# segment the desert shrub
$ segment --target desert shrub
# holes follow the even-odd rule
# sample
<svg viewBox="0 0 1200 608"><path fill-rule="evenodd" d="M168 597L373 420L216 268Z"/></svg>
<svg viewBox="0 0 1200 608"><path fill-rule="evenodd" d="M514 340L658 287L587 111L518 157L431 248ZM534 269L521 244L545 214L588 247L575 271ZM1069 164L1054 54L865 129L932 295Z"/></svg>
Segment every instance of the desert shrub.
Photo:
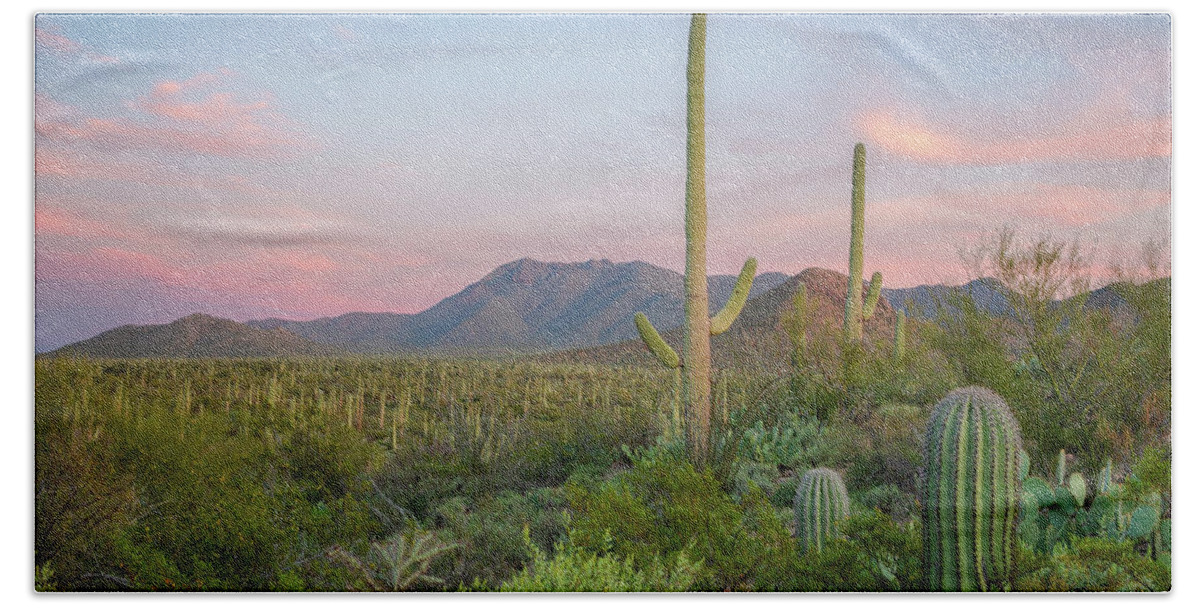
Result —
<svg viewBox="0 0 1200 608"><path fill-rule="evenodd" d="M915 494L917 477L922 463L922 445L926 414L924 410L915 406L887 405L875 410L861 428L870 439L868 443L861 445L857 456L849 466L847 479L850 490L861 490L880 485L895 485L903 492Z"/></svg>
<svg viewBox="0 0 1200 608"><path fill-rule="evenodd" d="M851 498L864 507L870 510L878 510L898 522L905 522L911 520L916 514L916 499L913 493L901 491L895 484L884 484L851 494Z"/></svg>
<svg viewBox="0 0 1200 608"><path fill-rule="evenodd" d="M922 591L923 580L921 562L920 533L913 523L901 528L879 510L871 510L854 514L837 525L842 537L833 539L819 551L807 551L799 560L794 578L795 584L794 591Z"/></svg>
<svg viewBox="0 0 1200 608"><path fill-rule="evenodd" d="M814 464L840 470L847 470L857 462L867 457L871 449L871 438L869 433L863 428L857 425L844 422L834 422L823 430L819 441L815 444L810 453Z"/></svg>
<svg viewBox="0 0 1200 608"><path fill-rule="evenodd" d="M621 559L607 551L597 553L574 544L574 534L568 534L568 541L555 544L553 555L548 557L545 551L530 539L528 533L525 538L525 546L533 561L518 574L500 586L500 591L527 592L676 592L690 590L700 574L703 563L691 561L686 551L680 551L672 561L664 562L655 557L643 568L636 567L632 555Z"/></svg>
<svg viewBox="0 0 1200 608"><path fill-rule="evenodd" d="M370 483L367 474L377 469L382 459L382 453L374 446L364 441L361 435L343 427L335 427L331 429L299 429L289 434L281 441L286 473L302 488L309 501L315 503L337 499L349 494L362 495L368 491Z"/></svg>
<svg viewBox="0 0 1200 608"><path fill-rule="evenodd" d="M292 481L272 444L250 437L228 437L222 441L210 436L179 438L173 427L152 433L153 439L125 449L134 470L153 471L153 483L142 486L143 511L135 524L128 526L121 535L117 564L135 589L205 589L209 590L270 589L293 564L320 554L324 547L343 538L369 538L376 526L359 497L348 493L313 504L309 502L308 480Z"/></svg>
<svg viewBox="0 0 1200 608"><path fill-rule="evenodd" d="M424 585L441 586L445 581L428 573L433 559L458 549L459 545L442 543L436 535L416 527L394 533L384 540L371 543L366 555L358 555L341 547L336 546L327 553L330 560L340 564L348 570L348 590L359 590L389 592L417 589Z"/></svg>
<svg viewBox="0 0 1200 608"><path fill-rule="evenodd" d="M101 576L112 561L112 537L136 514L137 506L132 475L111 466L112 435L98 427L88 430L70 427L60 420L38 417L35 447L35 517L34 552L35 566L52 571L56 590L107 588L112 584Z"/></svg>
<svg viewBox="0 0 1200 608"><path fill-rule="evenodd" d="M1120 542L1101 537L1084 537L1076 540L1070 548L1061 544L1049 555L1026 551L1018 552L1017 591L1168 591L1171 587L1171 572L1169 566L1142 556L1135 550L1131 541Z"/></svg>
<svg viewBox="0 0 1200 608"><path fill-rule="evenodd" d="M1022 244L1010 230L1003 230L979 248L977 275L994 277L989 285L1004 298L1004 311L986 311L966 292L944 298L933 341L965 383L988 386L1008 401L1023 430L1025 446L1035 464L1050 463L1061 448L1079 456L1087 468L1099 468L1108 457L1126 461L1138 447L1166 443L1170 416L1170 279L1161 279L1143 284L1116 283L1103 292L1090 293L1089 262L1076 244L1045 238Z"/></svg>
<svg viewBox="0 0 1200 608"><path fill-rule="evenodd" d="M445 580L448 588L470 583L477 583L492 589L522 569L528 558L525 533L529 534L528 541L547 551L565 531L562 512L566 505L565 496L558 489L544 489L522 494L506 491L494 496L486 496L471 504L461 497L455 497L439 507L434 520L442 537L461 546L458 551L434 562L430 573Z"/></svg>
<svg viewBox="0 0 1200 608"><path fill-rule="evenodd" d="M765 496L759 491L752 504L757 505L749 524L745 508L723 492L712 472L698 472L687 463L664 454L661 458L637 460L632 468L592 488L568 484L566 491L571 510L575 544L594 553L610 552L622 558L632 558L635 567L645 569L659 559L672 564L683 550L692 558L703 560L705 570L695 585L705 589L752 589L755 578L772 549L758 538L769 522L768 513L776 522L769 537L776 538L782 526Z"/></svg>

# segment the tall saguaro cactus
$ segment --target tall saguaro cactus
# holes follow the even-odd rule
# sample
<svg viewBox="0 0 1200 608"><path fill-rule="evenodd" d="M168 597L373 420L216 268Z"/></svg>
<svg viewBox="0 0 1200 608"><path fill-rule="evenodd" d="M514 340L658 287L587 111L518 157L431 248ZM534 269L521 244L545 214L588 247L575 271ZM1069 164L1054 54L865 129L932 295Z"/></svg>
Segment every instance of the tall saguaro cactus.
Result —
<svg viewBox="0 0 1200 608"><path fill-rule="evenodd" d="M682 359L663 340L643 313L638 313L635 318L641 337L659 361L668 367L682 368L682 388L686 418L685 432L692 461L700 466L708 459L711 410L711 337L727 330L739 315L749 294L757 264L754 258L747 259L725 308L710 319L708 309L706 254L707 215L705 180L705 62L706 18L705 14L693 14L690 26L687 69L687 123L685 205L686 259L685 265L684 340Z"/></svg>
<svg viewBox="0 0 1200 608"><path fill-rule="evenodd" d="M920 502L922 506L925 566L930 589L946 591L999 591L1013 584L1018 506L1021 491L1020 466L1021 439L1018 425L1004 401L992 391L979 387L954 389L935 406L927 426L924 477Z"/></svg>
<svg viewBox="0 0 1200 608"><path fill-rule="evenodd" d="M866 157L865 146L861 143L855 144L852 172L852 207L849 273L844 322L844 336L847 343L856 343L862 339L862 322L873 315L880 293L882 282L882 273L876 272L872 275L865 307L862 298L864 225L865 217L865 187Z"/></svg>

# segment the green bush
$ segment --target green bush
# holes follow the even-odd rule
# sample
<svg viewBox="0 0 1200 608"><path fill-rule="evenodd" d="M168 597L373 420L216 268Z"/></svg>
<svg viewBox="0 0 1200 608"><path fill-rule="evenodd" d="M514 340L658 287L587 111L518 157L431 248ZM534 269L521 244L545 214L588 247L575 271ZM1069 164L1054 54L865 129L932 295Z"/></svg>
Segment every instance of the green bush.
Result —
<svg viewBox="0 0 1200 608"><path fill-rule="evenodd" d="M552 558L548 556L530 537L526 529L525 547L532 557L532 563L510 580L500 586L500 591L523 592L677 592L690 590L702 571L702 561L692 562L685 551L680 551L673 560L667 563L655 558L643 568L636 566L632 556L621 559L608 552L597 553L576 545L573 533L569 533L567 542L555 544Z"/></svg>
<svg viewBox="0 0 1200 608"><path fill-rule="evenodd" d="M807 552L800 558L794 576L794 591L924 591L920 533L915 523L900 527L879 510L873 510L855 514L839 524L840 537L831 539L819 552Z"/></svg>
<svg viewBox="0 0 1200 608"><path fill-rule="evenodd" d="M766 496L760 491L750 491L740 505L722 491L718 482L710 472L699 473L689 464L664 453L660 458L637 460L632 468L592 488L569 484L566 489L571 510L575 544L596 554L609 551L622 558L632 558L635 567L645 569L658 560L672 564L684 550L692 558L703 560L705 569L695 585L702 589L752 589L768 564L782 552L778 546L781 533L786 539L786 530Z"/></svg>
<svg viewBox="0 0 1200 608"><path fill-rule="evenodd" d="M522 494L506 491L494 496L486 496L471 504L462 497L453 498L440 506L434 519L443 538L462 547L454 554L435 561L430 573L445 580L448 588L475 582L492 589L525 567L528 556L523 539L523 531L530 533L531 541L543 550L548 550L565 531L562 513L566 505L565 497L559 489L544 489Z"/></svg>
<svg viewBox="0 0 1200 608"><path fill-rule="evenodd" d="M1060 544L1050 555L1024 551L1019 553L1017 584L1017 591L1169 591L1171 587L1171 572L1169 566L1141 556L1134 548L1132 541L1114 541L1100 537L1082 537L1069 548Z"/></svg>

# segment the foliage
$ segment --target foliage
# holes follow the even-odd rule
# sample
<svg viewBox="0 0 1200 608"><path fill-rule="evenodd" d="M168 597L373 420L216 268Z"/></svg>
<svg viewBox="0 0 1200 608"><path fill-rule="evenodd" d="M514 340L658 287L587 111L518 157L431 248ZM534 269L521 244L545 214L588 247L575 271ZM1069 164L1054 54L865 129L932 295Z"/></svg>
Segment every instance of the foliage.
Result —
<svg viewBox="0 0 1200 608"><path fill-rule="evenodd" d="M1022 552L1018 567L1020 571L1015 589L1019 591L1111 591L1169 591L1171 587L1171 574L1168 566L1141 556L1133 549L1132 541L1118 541L1097 537L1082 538L1070 548L1060 544L1051 554Z"/></svg>
<svg viewBox="0 0 1200 608"><path fill-rule="evenodd" d="M610 551L623 558L630 557L637 568L647 568L657 559L672 563L683 550L692 558L703 560L705 569L696 586L706 589L752 589L757 578L767 578L774 564L792 551L780 549L780 541L793 546L767 497L761 491L749 493L740 505L721 490L719 482L710 472L699 473L689 464L662 452L659 458L638 459L632 468L591 488L568 484L566 488L571 511L574 543L595 553Z"/></svg>
<svg viewBox="0 0 1200 608"><path fill-rule="evenodd" d="M486 495L470 504L464 497L452 498L441 505L433 519L442 538L455 541L460 547L451 557L435 561L431 572L446 581L449 588L473 581L492 589L519 572L526 564L525 537L532 531L530 540L543 549L550 549L556 540L566 532L563 511L566 505L565 496L559 488L535 490L522 495L508 490L495 495Z"/></svg>
<svg viewBox="0 0 1200 608"><path fill-rule="evenodd" d="M663 392L657 375L637 370L616 371L582 366L438 362L402 359L103 361L61 358L37 361L35 567L52 563L57 590L123 589L254 590L340 589L352 583L347 571L324 557L331 545L364 557L381 534L419 520L432 524L447 503L459 497L472 509L468 523L457 529L453 517L442 521L451 540L472 544L433 560L431 574L461 582L487 572L490 542L508 542L518 550L520 527L527 523L544 532L545 547L557 536L562 499L528 498L518 509L503 494L504 489L535 496L534 488L561 483L577 469L605 469L618 457L620 444L643 445L654 434ZM521 567L521 556L497 565L495 584ZM471 446L501 446L490 461ZM497 517L487 515L491 504L500 504Z"/></svg>
<svg viewBox="0 0 1200 608"><path fill-rule="evenodd" d="M44 565L35 565L35 574L34 578L35 582L35 591L40 592L52 592L57 590L56 586L53 581L54 575L54 571L50 564Z"/></svg>
<svg viewBox="0 0 1200 608"><path fill-rule="evenodd" d="M1131 459L1134 446L1163 445L1169 430L1170 384L1170 305L1169 278L1141 284L1119 283L1109 286L1101 296L1089 298L1089 261L1075 244L1044 237L1027 244L1019 241L1011 230L1004 229L974 253L977 276L994 277L990 283L1003 297L1009 312L997 317L983 310L967 292L950 295L940 303L938 346L957 367L965 382L990 387L1006 398L1024 429L1034 462L1048 462L1060 447L1079 455L1087 466L1098 468L1105 458Z"/></svg>
<svg viewBox="0 0 1200 608"><path fill-rule="evenodd" d="M838 525L841 536L833 539L820 552L806 552L799 561L794 576L792 589L799 591L924 591L921 551L920 530L914 523L900 527L877 509L854 514Z"/></svg>
<svg viewBox="0 0 1200 608"><path fill-rule="evenodd" d="M644 569L636 568L631 556L621 560L607 552L595 553L574 544L574 533L568 532L568 541L555 544L552 558L548 557L544 551L531 540L526 529L525 546L532 558L532 563L514 577L500 585L500 591L525 592L676 592L689 590L697 579L703 563L690 561L685 551L681 551L673 562L665 564L655 559Z"/></svg>
<svg viewBox="0 0 1200 608"><path fill-rule="evenodd" d="M345 565L352 571L352 584L347 588L351 590L388 591L394 592L408 590L418 583L442 584L444 580L427 574L433 560L446 552L457 549L458 545L440 543L434 534L418 528L394 534L383 541L371 543L368 556L360 557L343 548L336 546L329 550L330 558Z"/></svg>

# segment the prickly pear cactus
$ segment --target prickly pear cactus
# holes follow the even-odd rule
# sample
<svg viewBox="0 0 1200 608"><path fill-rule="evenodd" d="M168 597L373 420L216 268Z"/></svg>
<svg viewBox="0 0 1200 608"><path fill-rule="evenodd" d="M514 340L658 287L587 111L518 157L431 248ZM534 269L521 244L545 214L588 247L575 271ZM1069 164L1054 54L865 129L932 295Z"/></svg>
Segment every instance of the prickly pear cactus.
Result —
<svg viewBox="0 0 1200 608"><path fill-rule="evenodd" d="M804 551L814 550L820 551L825 543L837 533L833 524L849 515L849 498L841 477L837 472L827 468L815 468L806 472L800 480L794 502L794 509L796 524L796 534Z"/></svg>
<svg viewBox="0 0 1200 608"><path fill-rule="evenodd" d="M1022 443L1018 425L1004 401L992 391L978 386L952 390L934 409L927 426L924 477L921 497L926 571L930 589L948 591L996 591L1012 588L1017 518L1021 483L1019 462Z"/></svg>

